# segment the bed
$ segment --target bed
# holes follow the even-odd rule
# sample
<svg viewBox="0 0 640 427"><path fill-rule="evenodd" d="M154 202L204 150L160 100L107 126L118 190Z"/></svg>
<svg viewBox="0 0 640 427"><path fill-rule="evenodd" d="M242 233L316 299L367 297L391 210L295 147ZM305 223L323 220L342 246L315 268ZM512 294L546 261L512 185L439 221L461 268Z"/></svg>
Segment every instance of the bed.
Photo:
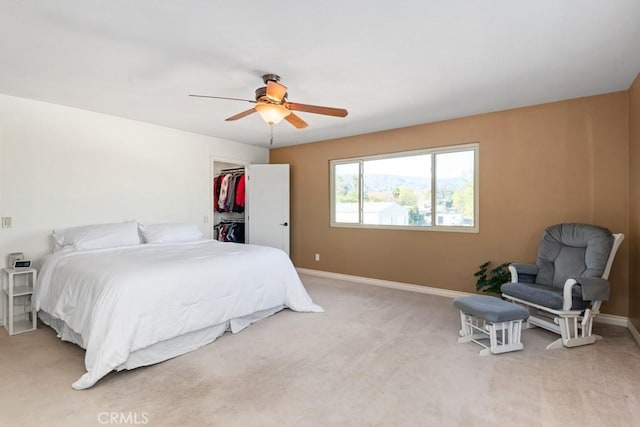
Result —
<svg viewBox="0 0 640 427"><path fill-rule="evenodd" d="M252 323L286 308L301 312L322 312L322 308L312 302L288 256L283 251L274 248L198 239L194 241L154 241L114 247L92 247L100 245L62 245L44 259L35 289L34 306L43 322L55 329L62 340L70 341L86 349L85 364L87 372L71 386L76 389L87 389L112 370L131 369L160 362L196 349L213 341L228 330L235 334Z"/></svg>

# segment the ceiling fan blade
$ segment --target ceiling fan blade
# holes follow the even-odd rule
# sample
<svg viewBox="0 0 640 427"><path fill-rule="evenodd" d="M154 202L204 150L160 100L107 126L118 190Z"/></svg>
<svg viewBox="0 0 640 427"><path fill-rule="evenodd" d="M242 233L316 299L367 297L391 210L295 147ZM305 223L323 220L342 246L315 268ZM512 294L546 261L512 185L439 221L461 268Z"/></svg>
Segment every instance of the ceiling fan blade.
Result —
<svg viewBox="0 0 640 427"><path fill-rule="evenodd" d="M256 112L257 110L254 108L250 108L252 109L247 110L225 119L225 121L232 121L240 119L245 117Z"/></svg>
<svg viewBox="0 0 640 427"><path fill-rule="evenodd" d="M191 94L190 94L188 96L195 97L207 98L220 99L228 100L243 101L252 103L256 103L256 101L254 100L227 97L213 96Z"/></svg>
<svg viewBox="0 0 640 427"><path fill-rule="evenodd" d="M286 120L291 124L298 129L300 129L304 128L308 126L308 124L298 116L293 113L288 114L290 115L285 116L285 120Z"/></svg>
<svg viewBox="0 0 640 427"><path fill-rule="evenodd" d="M287 87L277 82L272 80L267 80L267 86L266 97L273 102L280 103L285 96L287 92Z"/></svg>
<svg viewBox="0 0 640 427"><path fill-rule="evenodd" d="M326 115L340 117L345 117L348 115L348 111L346 109L327 107L296 103L286 102L286 107L292 110L305 112Z"/></svg>

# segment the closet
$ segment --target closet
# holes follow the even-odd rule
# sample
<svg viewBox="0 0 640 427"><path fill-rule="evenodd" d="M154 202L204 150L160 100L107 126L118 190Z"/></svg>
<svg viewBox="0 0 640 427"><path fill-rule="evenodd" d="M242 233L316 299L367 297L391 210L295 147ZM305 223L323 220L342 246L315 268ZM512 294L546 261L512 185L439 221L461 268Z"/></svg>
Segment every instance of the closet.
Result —
<svg viewBox="0 0 640 427"><path fill-rule="evenodd" d="M245 243L245 225L246 184L245 167L236 167L234 168L220 169L219 173L215 175L213 182L213 211L219 215L214 216L213 238L220 241L239 243Z"/></svg>
<svg viewBox="0 0 640 427"><path fill-rule="evenodd" d="M280 248L289 255L289 164L264 165L212 159L211 204L213 223L211 232L214 239L229 242L255 244Z"/></svg>

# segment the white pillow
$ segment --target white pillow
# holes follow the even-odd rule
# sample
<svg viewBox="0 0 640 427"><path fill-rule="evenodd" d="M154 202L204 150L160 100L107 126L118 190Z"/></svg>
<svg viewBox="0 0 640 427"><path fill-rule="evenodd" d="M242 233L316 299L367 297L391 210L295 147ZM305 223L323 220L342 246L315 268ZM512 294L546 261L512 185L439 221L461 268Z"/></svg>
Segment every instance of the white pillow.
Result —
<svg viewBox="0 0 640 427"><path fill-rule="evenodd" d="M204 236L196 224L188 223L165 223L163 224L150 224L146 225L140 224L139 227L145 242L148 243L168 243L183 242L203 240Z"/></svg>
<svg viewBox="0 0 640 427"><path fill-rule="evenodd" d="M77 250L83 250L107 248L132 245L137 245L141 243L140 237L138 231L138 225L136 221L127 221L129 222L106 224L92 225L68 228L54 232L52 236L54 240L54 251L60 250L67 247L72 247Z"/></svg>

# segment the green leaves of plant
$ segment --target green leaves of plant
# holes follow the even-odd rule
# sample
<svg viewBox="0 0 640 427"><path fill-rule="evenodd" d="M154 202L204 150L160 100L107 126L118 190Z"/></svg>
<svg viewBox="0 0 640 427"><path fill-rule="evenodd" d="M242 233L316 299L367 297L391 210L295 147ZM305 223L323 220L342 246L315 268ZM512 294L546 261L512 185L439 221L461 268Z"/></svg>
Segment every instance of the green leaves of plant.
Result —
<svg viewBox="0 0 640 427"><path fill-rule="evenodd" d="M501 293L500 289L501 285L510 281L511 277L508 267L510 262L503 263L490 270L491 261L487 261L479 266L479 270L473 274L477 278L476 289L481 292L499 294Z"/></svg>

